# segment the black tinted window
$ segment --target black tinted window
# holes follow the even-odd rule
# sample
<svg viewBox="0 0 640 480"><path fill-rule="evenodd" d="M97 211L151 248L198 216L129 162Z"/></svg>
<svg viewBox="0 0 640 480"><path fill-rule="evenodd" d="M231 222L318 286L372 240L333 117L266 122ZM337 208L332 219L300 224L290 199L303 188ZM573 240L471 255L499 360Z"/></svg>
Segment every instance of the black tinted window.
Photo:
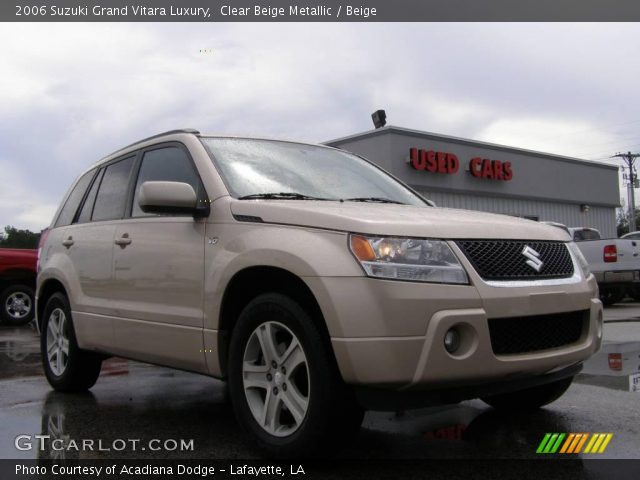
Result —
<svg viewBox="0 0 640 480"><path fill-rule="evenodd" d="M582 241L599 240L600 236L598 232L594 230L589 230L585 229L583 230L579 230L575 231L574 236L574 241L578 242Z"/></svg>
<svg viewBox="0 0 640 480"><path fill-rule="evenodd" d="M177 147L167 147L146 152L143 157L136 185L132 210L132 217L147 215L141 209L138 203L139 191L142 184L147 181L171 181L187 183L193 187L199 200L202 200L203 190L199 177L186 153L181 149Z"/></svg>
<svg viewBox="0 0 640 480"><path fill-rule="evenodd" d="M134 156L110 165L106 169L101 182L93 211L92 220L95 221L117 219L122 218L126 201L129 178L134 159Z"/></svg>
<svg viewBox="0 0 640 480"><path fill-rule="evenodd" d="M78 218L78 223L83 223L87 222L91 220L91 216L97 193L104 172L103 168L98 174L95 179L91 187L83 205L80 214Z"/></svg>
<svg viewBox="0 0 640 480"><path fill-rule="evenodd" d="M78 208L96 170L92 170L82 176L78 181L71 192L66 201L55 224L56 227L63 226L71 224Z"/></svg>

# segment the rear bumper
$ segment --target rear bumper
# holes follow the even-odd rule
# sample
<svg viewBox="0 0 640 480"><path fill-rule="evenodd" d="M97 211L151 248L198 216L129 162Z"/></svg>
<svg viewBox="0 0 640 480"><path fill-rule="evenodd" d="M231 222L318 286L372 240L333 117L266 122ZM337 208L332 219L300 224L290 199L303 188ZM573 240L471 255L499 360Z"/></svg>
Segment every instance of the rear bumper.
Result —
<svg viewBox="0 0 640 480"><path fill-rule="evenodd" d="M621 286L627 284L637 283L640 282L640 271L634 270L630 270L628 271L613 271L593 272L597 282L600 286Z"/></svg>

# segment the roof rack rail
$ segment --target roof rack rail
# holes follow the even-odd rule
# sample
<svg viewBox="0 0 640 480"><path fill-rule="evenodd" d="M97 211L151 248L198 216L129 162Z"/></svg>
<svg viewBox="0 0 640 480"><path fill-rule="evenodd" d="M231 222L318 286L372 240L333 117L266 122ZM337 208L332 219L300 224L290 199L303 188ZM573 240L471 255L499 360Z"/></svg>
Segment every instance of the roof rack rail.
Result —
<svg viewBox="0 0 640 480"><path fill-rule="evenodd" d="M176 129L164 132L145 138L134 143L135 144L140 143L159 137L172 134L184 133L197 135L201 133L197 130L192 128L186 128L182 129Z"/></svg>
<svg viewBox="0 0 640 480"><path fill-rule="evenodd" d="M117 150L109 155L109 156L136 145L153 139L167 135L173 134L184 133L198 135L201 133L197 130L192 128L186 128L182 129L176 129L164 132L141 139Z"/></svg>

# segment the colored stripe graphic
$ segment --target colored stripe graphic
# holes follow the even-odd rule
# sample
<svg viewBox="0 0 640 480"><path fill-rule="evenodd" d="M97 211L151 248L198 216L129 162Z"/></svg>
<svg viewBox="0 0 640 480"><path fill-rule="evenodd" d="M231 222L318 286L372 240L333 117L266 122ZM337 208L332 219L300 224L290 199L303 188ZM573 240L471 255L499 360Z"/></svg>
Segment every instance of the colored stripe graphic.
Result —
<svg viewBox="0 0 640 480"><path fill-rule="evenodd" d="M582 438L582 435L584 434L576 434L573 441L568 450L567 453L570 454L574 453L575 449Z"/></svg>
<svg viewBox="0 0 640 480"><path fill-rule="evenodd" d="M558 436L558 434L556 433L554 433L549 440L543 452L544 453L553 453L551 450Z"/></svg>
<svg viewBox="0 0 640 480"><path fill-rule="evenodd" d="M547 433L538 447L537 452L538 453L553 454L557 452L563 440L566 435L565 433Z"/></svg>
<svg viewBox="0 0 640 480"><path fill-rule="evenodd" d="M547 442L551 436L551 433L547 433L539 445L536 451L536 453L543 453L544 448Z"/></svg>
<svg viewBox="0 0 640 480"><path fill-rule="evenodd" d="M566 453L567 450L573 441L575 437L575 433L571 433L568 437L561 449L559 453Z"/></svg>
<svg viewBox="0 0 640 480"><path fill-rule="evenodd" d="M571 433L567 434L563 433L546 433L538 447L535 453L544 454L578 454L582 452L586 454L602 454L606 449L613 436L613 433Z"/></svg>
<svg viewBox="0 0 640 480"><path fill-rule="evenodd" d="M560 433L562 434L559 434L557 439L555 443L551 449L549 453L555 454L560 446L560 445L562 441L566 435L565 433Z"/></svg>
<svg viewBox="0 0 640 480"><path fill-rule="evenodd" d="M602 444L598 453L603 453L611 440L613 435L612 433L608 433L607 435L606 433L606 437Z"/></svg>
<svg viewBox="0 0 640 480"><path fill-rule="evenodd" d="M580 453L581 449L582 451L583 446L587 439L589 435L588 433L583 433L580 441L576 447L576 448L574 451L575 454Z"/></svg>
<svg viewBox="0 0 640 480"><path fill-rule="evenodd" d="M585 450L585 453L591 453L592 448L596 440L597 440L598 434L594 434L591 438Z"/></svg>

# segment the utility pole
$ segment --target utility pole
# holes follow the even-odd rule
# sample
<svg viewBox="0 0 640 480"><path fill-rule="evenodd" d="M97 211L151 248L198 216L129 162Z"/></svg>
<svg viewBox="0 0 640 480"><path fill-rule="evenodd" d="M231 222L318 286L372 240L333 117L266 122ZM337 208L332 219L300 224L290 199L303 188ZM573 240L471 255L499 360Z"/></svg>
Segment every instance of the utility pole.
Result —
<svg viewBox="0 0 640 480"><path fill-rule="evenodd" d="M629 173L623 177L627 180L629 211L629 231L631 232L636 231L635 206L635 191L637 179L634 168L634 163L636 158L640 157L640 154L628 152L626 153L618 153L612 156L612 158L622 158L625 162Z"/></svg>

